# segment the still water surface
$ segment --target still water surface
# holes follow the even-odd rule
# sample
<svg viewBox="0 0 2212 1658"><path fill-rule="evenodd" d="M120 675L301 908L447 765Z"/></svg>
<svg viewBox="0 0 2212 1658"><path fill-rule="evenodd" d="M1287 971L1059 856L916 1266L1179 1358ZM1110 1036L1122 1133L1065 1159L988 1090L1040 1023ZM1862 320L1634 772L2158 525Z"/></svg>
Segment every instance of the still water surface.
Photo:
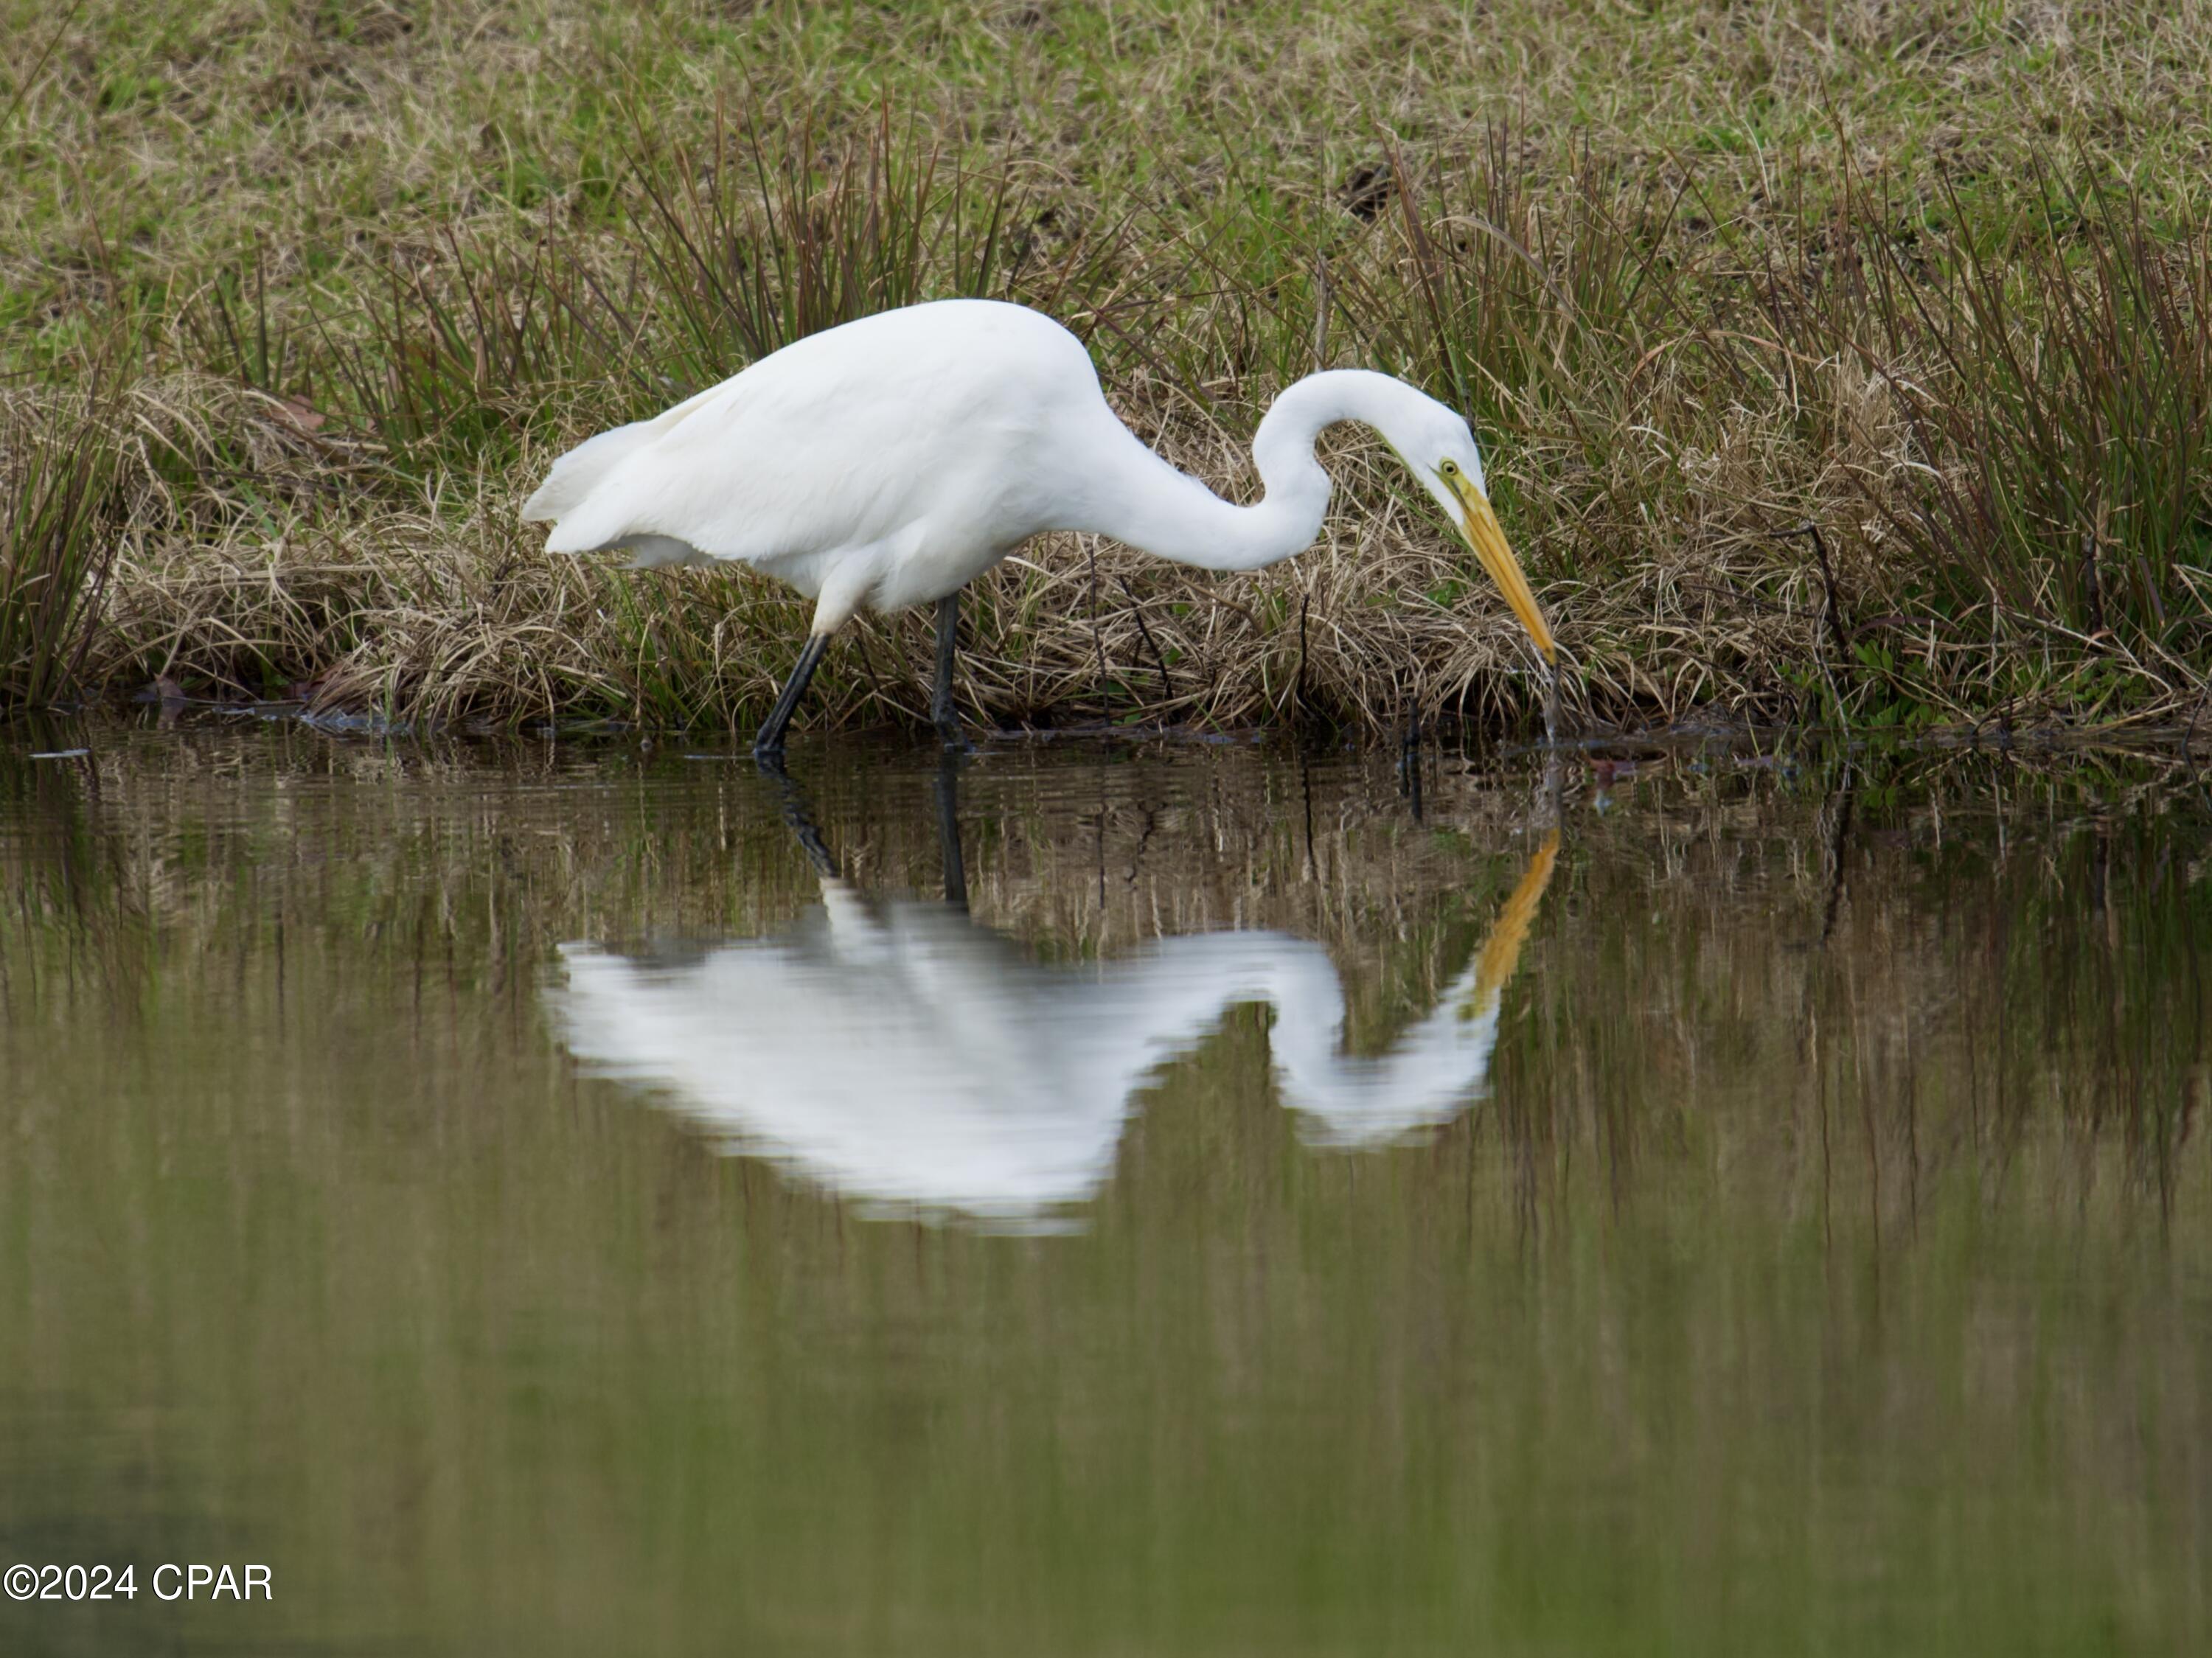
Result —
<svg viewBox="0 0 2212 1658"><path fill-rule="evenodd" d="M2148 759L1662 754L1611 774L1439 756L1416 815L1381 760L1248 746L1049 745L983 752L949 777L929 753L812 749L790 793L726 756L373 744L287 726L173 731L0 728L0 1562L266 1562L277 1599L250 1606L0 1605L0 1651L1089 1654L2203 1651L2212 1642L2212 1157L2205 1151L2212 807L2191 774Z"/></svg>

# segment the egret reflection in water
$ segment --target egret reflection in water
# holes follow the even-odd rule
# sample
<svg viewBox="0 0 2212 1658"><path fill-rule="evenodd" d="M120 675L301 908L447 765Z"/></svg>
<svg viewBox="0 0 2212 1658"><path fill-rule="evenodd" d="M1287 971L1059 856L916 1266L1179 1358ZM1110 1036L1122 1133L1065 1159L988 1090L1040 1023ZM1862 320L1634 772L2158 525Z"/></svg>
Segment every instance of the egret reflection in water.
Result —
<svg viewBox="0 0 2212 1658"><path fill-rule="evenodd" d="M586 943L562 947L566 983L547 993L556 1029L579 1061L652 1089L736 1150L768 1157L844 1195L1010 1225L1039 1221L1092 1196L1108 1179L1133 1096L1159 1066L1196 1046L1237 1005L1266 1004L1275 1011L1268 1041L1280 1096L1311 1141L1344 1148L1381 1145L1450 1119L1484 1086L1500 1003L1557 858L1557 830L1542 840L1480 949L1427 1013L1378 1056L1345 1053L1346 997L1334 964L1321 944L1272 931L1230 931L1167 938L1112 960L1050 964L969 915L961 897L957 834L947 834L947 902L872 897L836 875L803 818L800 833L823 869L820 901L777 935L731 941L674 959L626 957Z"/></svg>

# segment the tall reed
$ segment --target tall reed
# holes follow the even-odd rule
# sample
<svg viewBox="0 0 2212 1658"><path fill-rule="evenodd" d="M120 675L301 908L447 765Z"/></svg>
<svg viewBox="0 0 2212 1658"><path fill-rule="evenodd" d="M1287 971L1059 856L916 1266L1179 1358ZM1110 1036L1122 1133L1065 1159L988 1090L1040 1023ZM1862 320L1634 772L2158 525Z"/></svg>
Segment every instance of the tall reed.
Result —
<svg viewBox="0 0 2212 1658"><path fill-rule="evenodd" d="M115 469L114 440L102 390L96 382L76 396L0 408L0 703L49 704L78 687L102 598L116 561L120 528L109 507Z"/></svg>
<svg viewBox="0 0 2212 1658"><path fill-rule="evenodd" d="M1857 206L1836 228L1850 257L1829 270L1814 332L1834 353L1862 362L1893 390L1911 429L1909 451L1891 477L1861 476L1871 507L1898 544L1902 587L1938 624L1966 629L1993 610L2006 629L2137 659L2152 673L2187 677L2208 638L2203 582L2212 556L2212 227L2195 223L2154 233L2140 198L2119 186L2063 187L2044 176L2033 209L1993 229L1978 227L1954 190L1918 209L1942 228L1895 230L1899 212L1859 181L1845 198Z"/></svg>
<svg viewBox="0 0 2212 1658"><path fill-rule="evenodd" d="M698 154L679 148L641 152L633 161L641 204L635 233L663 327L659 373L684 391L712 384L802 337L867 314L934 298L1000 296L1006 286L1005 228L1013 184L1005 169L973 173L949 162L929 137L896 125L887 106L867 134L852 136L841 152L825 150L811 124L772 156L757 125L733 131L726 108L719 106L710 140Z"/></svg>

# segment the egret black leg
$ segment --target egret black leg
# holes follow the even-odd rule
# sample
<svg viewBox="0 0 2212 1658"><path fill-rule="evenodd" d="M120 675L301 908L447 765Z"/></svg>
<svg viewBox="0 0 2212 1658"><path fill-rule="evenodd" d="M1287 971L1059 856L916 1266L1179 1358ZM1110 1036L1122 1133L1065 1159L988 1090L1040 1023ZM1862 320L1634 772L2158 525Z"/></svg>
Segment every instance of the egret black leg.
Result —
<svg viewBox="0 0 2212 1658"><path fill-rule="evenodd" d="M757 759L780 756L783 750L783 734L828 646L830 636L826 634L811 634L778 699L756 737L752 750Z"/></svg>
<svg viewBox="0 0 2212 1658"><path fill-rule="evenodd" d="M933 708L933 720L942 739L948 744L958 744L963 740L961 725L954 703L953 678L959 631L960 593L957 591L939 599L936 677Z"/></svg>

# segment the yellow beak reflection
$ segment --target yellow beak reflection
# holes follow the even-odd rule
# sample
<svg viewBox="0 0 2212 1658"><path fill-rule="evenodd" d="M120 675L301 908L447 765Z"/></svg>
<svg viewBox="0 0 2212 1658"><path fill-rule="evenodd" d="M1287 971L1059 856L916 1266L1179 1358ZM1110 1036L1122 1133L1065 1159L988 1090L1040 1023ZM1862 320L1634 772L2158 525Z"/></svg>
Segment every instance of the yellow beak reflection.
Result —
<svg viewBox="0 0 2212 1658"><path fill-rule="evenodd" d="M1476 556L1499 589L1548 665L1556 662L1553 635L1518 562L1510 548L1488 500L1464 479L1451 480L1463 513L1463 531Z"/></svg>
<svg viewBox="0 0 2212 1658"><path fill-rule="evenodd" d="M1480 1017L1496 1006L1504 988L1515 972L1524 944L1553 872L1561 843L1559 831L1554 828L1537 848L1516 889L1504 906L1482 950L1473 994L1460 1016L1464 1019Z"/></svg>

